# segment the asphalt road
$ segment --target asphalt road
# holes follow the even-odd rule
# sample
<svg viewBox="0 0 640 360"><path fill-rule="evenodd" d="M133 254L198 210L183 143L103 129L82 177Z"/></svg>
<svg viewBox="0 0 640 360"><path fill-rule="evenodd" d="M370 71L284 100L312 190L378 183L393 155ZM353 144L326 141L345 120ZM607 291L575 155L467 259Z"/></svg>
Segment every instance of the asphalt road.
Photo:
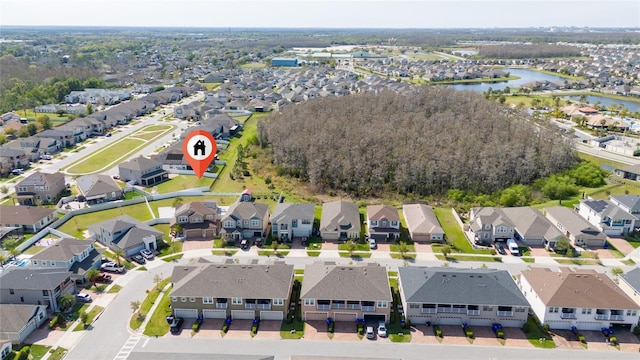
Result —
<svg viewBox="0 0 640 360"><path fill-rule="evenodd" d="M168 278L174 266L194 263L200 255L215 262L223 262L227 257L212 256L208 249L186 253L177 263L169 263L156 259L146 265L148 271L130 271L115 282L123 287L89 331L73 334L75 345L64 359L75 360L174 359L201 359L203 354L252 355L247 357L218 357L227 360L253 360L256 355L275 356L274 360L290 360L292 355L322 355L339 360L338 356L349 356L367 359L379 358L388 359L424 359L427 352L432 358L471 359L638 359L638 353L584 351L556 349L552 350L512 348L508 347L458 346L443 345L382 343L365 341L355 342L292 340L258 340L210 339L166 336L157 339L130 332L127 325L132 314L130 303L135 300L142 301L146 296L145 290L155 287L153 280L156 273ZM347 258L339 258L336 251L335 257L312 258L287 256L283 261L302 269L306 264L320 260L330 260L342 264L353 262ZM515 274L530 266L550 267L546 264L507 262L491 264L493 268L505 269ZM367 259L393 270L408 264L401 260L389 259ZM246 263L257 258L261 264L274 260L263 257L255 257L250 253L240 253L239 262ZM410 266L441 266L443 262L436 260L416 260ZM464 262L448 264L453 267L480 268L481 262ZM582 266L604 272L608 269L601 266ZM252 344L247 346L247 340Z"/></svg>

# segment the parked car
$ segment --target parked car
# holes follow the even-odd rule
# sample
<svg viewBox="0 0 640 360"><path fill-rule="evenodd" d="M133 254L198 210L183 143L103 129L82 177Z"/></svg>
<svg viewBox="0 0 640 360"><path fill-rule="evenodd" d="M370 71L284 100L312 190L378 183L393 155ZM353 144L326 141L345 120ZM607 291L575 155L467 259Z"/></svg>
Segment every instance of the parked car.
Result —
<svg viewBox="0 0 640 360"><path fill-rule="evenodd" d="M97 282L107 283L112 281L112 279L111 275L103 273L100 273L96 281Z"/></svg>
<svg viewBox="0 0 640 360"><path fill-rule="evenodd" d="M118 273L123 273L125 270L124 266L118 265L114 262L108 262L101 265L100 269L103 271Z"/></svg>
<svg viewBox="0 0 640 360"><path fill-rule="evenodd" d="M248 249L249 245L248 247L248 240L246 239L242 239L240 245L241 249Z"/></svg>
<svg viewBox="0 0 640 360"><path fill-rule="evenodd" d="M373 326L367 326L365 332L366 338L369 339L374 339L376 335L375 334Z"/></svg>
<svg viewBox="0 0 640 360"><path fill-rule="evenodd" d="M132 260L141 265L142 265L146 263L145 258L140 255L134 255L132 258Z"/></svg>
<svg viewBox="0 0 640 360"><path fill-rule="evenodd" d="M83 294L81 293L76 295L76 301L81 302L88 303L92 301L92 299L90 295L88 294Z"/></svg>
<svg viewBox="0 0 640 360"><path fill-rule="evenodd" d="M369 239L369 245L370 249L375 250L373 249L377 249L377 245L375 239Z"/></svg>
<svg viewBox="0 0 640 360"><path fill-rule="evenodd" d="M382 337L386 337L387 335L387 330L385 322L380 321L378 325L378 329L377 332L378 336Z"/></svg>
<svg viewBox="0 0 640 360"><path fill-rule="evenodd" d="M149 250L148 250L145 249L140 251L140 255L146 260L151 260L154 258L154 254Z"/></svg>
<svg viewBox="0 0 640 360"><path fill-rule="evenodd" d="M506 255L506 251L503 245L499 243L497 243L496 242L495 247L498 253L502 255Z"/></svg>
<svg viewBox="0 0 640 360"><path fill-rule="evenodd" d="M109 137L113 136L112 135L111 133L108 133L104 136Z"/></svg>
<svg viewBox="0 0 640 360"><path fill-rule="evenodd" d="M118 175L113 175L113 179L118 180L120 179L120 176Z"/></svg>
<svg viewBox="0 0 640 360"><path fill-rule="evenodd" d="M170 327L170 332L173 334L179 334L182 328L183 322L184 322L183 318L175 318L171 324Z"/></svg>

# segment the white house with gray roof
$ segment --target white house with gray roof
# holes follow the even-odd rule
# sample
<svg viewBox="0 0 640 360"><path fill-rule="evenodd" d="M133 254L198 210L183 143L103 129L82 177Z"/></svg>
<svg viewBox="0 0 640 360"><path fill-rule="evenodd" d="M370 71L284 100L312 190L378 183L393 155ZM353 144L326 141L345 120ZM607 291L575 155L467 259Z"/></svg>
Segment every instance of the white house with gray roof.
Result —
<svg viewBox="0 0 640 360"><path fill-rule="evenodd" d="M636 216L640 216L640 195L610 195L610 201L615 205L616 205L625 211Z"/></svg>
<svg viewBox="0 0 640 360"><path fill-rule="evenodd" d="M448 325L460 325L465 322L470 326L489 326L497 322L506 327L522 327L527 320L529 304L510 275L507 270L487 269L473 269L434 267L400 267L398 273L398 286L406 316L413 324L424 324L428 322L433 324Z"/></svg>
<svg viewBox="0 0 640 360"><path fill-rule="evenodd" d="M67 293L72 295L75 291L75 282L71 280L69 272L61 269L36 269L28 267L14 267L0 272L0 304L20 304L43 305L49 310L55 312L61 310L58 305L58 300L61 295Z"/></svg>
<svg viewBox="0 0 640 360"><path fill-rule="evenodd" d="M36 233L57 219L56 213L55 209L32 206L0 206L0 227L11 228L27 233Z"/></svg>
<svg viewBox="0 0 640 360"><path fill-rule="evenodd" d="M201 259L196 264L185 266L175 266L171 276L171 281L173 285L170 295L173 312L176 317L193 318L200 316L207 318L223 319L227 318L238 319L283 320L289 308L289 304L294 278L294 267L281 262L260 265L256 264L217 264Z"/></svg>
<svg viewBox="0 0 640 360"><path fill-rule="evenodd" d="M335 201L333 202L323 203L322 212L319 229L323 240L338 240L345 241L349 239L359 239L361 230L361 221L358 206L354 203L343 201Z"/></svg>
<svg viewBox="0 0 640 360"><path fill-rule="evenodd" d="M639 219L637 216L629 213L611 201L607 200L581 200L578 206L579 215L595 226L607 235L619 236L627 234L633 231Z"/></svg>
<svg viewBox="0 0 640 360"><path fill-rule="evenodd" d="M22 344L28 336L46 320L47 311L47 307L43 305L13 304L0 304L0 324L2 324L0 331L0 341L7 340L14 344Z"/></svg>
<svg viewBox="0 0 640 360"><path fill-rule="evenodd" d="M344 321L353 322L357 319L364 319L368 321L389 321L392 298L388 276L385 267L374 264L350 265L338 265L334 262L316 262L306 266L300 295L303 320L308 321L318 320L325 321L329 318L335 321Z"/></svg>
<svg viewBox="0 0 640 360"><path fill-rule="evenodd" d="M144 249L152 251L157 250L157 243L162 240L163 233L150 226L135 219L127 215L124 215L101 222L89 225L88 230L96 240L113 250L123 250L125 256L130 256L135 254Z"/></svg>
<svg viewBox="0 0 640 360"><path fill-rule="evenodd" d="M310 237L312 233L314 220L314 204L277 203L271 217L271 230L273 238L282 241L290 242L295 238Z"/></svg>
<svg viewBox="0 0 640 360"><path fill-rule="evenodd" d="M640 268L636 267L635 268L619 276L618 281L618 285L623 291L627 295L639 305L640 305Z"/></svg>
<svg viewBox="0 0 640 360"><path fill-rule="evenodd" d="M558 206L559 207L544 208L545 216L571 241L572 245L584 248L602 248L606 242L606 235L593 225L580 216L577 212L566 207ZM551 248L555 247L555 242L547 244Z"/></svg>
<svg viewBox="0 0 640 360"><path fill-rule="evenodd" d="M367 230L370 237L376 240L384 240L389 241L398 239L400 235L400 218L397 208L389 205L369 205L366 209L366 218Z"/></svg>
<svg viewBox="0 0 640 360"><path fill-rule="evenodd" d="M88 270L92 269L99 269L101 262L101 255L105 249L96 249L94 240L80 240L72 238L64 238L57 241L53 244L41 250L30 258L29 266L33 268L58 268L70 272L73 280L84 282L86 280L85 275Z"/></svg>

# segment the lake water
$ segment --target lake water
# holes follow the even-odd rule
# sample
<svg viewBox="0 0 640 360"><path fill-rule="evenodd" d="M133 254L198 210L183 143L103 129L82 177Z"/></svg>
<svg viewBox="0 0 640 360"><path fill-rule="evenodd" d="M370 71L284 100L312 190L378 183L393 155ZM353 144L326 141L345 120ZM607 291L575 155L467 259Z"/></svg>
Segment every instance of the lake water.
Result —
<svg viewBox="0 0 640 360"><path fill-rule="evenodd" d="M565 79L558 76L551 75L526 69L506 68L502 69L505 73L507 72L514 76L518 76L519 79L493 83L472 83L447 85L459 91L468 90L479 92L485 92L490 88L494 90L504 90L504 88L509 87L512 89L520 87L523 84L534 81L564 81Z"/></svg>
<svg viewBox="0 0 640 360"><path fill-rule="evenodd" d="M594 104L599 101L602 106L608 107L613 104L621 104L625 106L629 111L634 112L640 112L640 103L636 102L629 101L625 101L621 100L608 98L596 95L586 95L586 101L591 104ZM563 99L571 100L576 102L580 100L580 96L562 96Z"/></svg>

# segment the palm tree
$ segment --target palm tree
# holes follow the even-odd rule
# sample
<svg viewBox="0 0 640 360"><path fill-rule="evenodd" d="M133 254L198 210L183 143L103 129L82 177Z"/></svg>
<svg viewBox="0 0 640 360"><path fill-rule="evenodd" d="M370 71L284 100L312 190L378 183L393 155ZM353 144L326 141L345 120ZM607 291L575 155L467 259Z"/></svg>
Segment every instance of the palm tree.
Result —
<svg viewBox="0 0 640 360"><path fill-rule="evenodd" d="M88 280L92 282L92 284L95 288L96 285L96 282L99 276L100 276L100 272L97 269L93 268L86 272L85 276Z"/></svg>
<svg viewBox="0 0 640 360"><path fill-rule="evenodd" d="M141 305L141 302L137 300L133 301L131 301L130 306L134 313L137 312Z"/></svg>
<svg viewBox="0 0 640 360"><path fill-rule="evenodd" d="M121 264L121 257L125 256L124 255L124 251L121 249L116 249L113 251L116 256L116 260L119 267Z"/></svg>
<svg viewBox="0 0 640 360"><path fill-rule="evenodd" d="M58 300L59 307L64 311L74 306L76 302L76 299L74 295L67 293L65 293L60 296Z"/></svg>
<svg viewBox="0 0 640 360"><path fill-rule="evenodd" d="M353 252L356 248L356 244L353 240L349 239L345 244L346 249L349 251L350 258L353 254Z"/></svg>
<svg viewBox="0 0 640 360"><path fill-rule="evenodd" d="M440 248L440 250L441 252L445 258L446 259L447 259L449 254L451 254L452 250L450 246L449 245L445 245Z"/></svg>
<svg viewBox="0 0 640 360"><path fill-rule="evenodd" d="M6 252L0 250L0 268L4 268L4 263L8 260L8 256L4 253Z"/></svg>

